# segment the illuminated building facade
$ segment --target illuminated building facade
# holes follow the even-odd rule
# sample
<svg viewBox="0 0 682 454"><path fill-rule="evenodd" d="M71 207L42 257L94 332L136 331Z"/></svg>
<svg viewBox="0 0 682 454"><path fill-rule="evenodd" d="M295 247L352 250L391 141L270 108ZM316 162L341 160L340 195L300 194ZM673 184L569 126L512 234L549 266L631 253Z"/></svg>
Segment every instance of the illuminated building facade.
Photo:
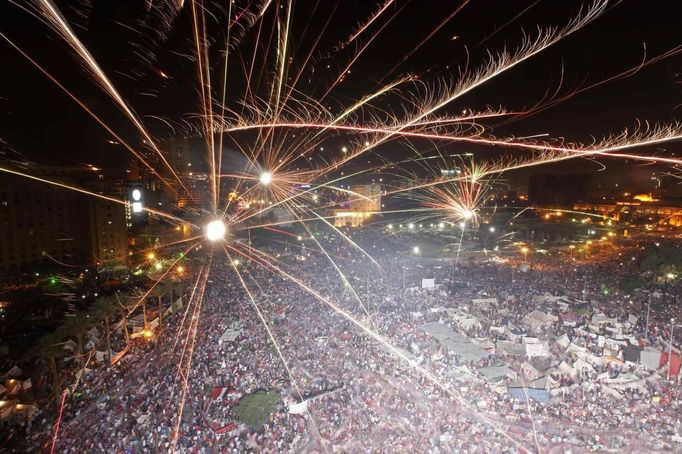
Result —
<svg viewBox="0 0 682 454"><path fill-rule="evenodd" d="M333 210L334 220L335 227L357 227L361 226L369 220L372 216L381 212L381 204L382 196L381 185L377 184L368 184L366 185L355 185L350 188L353 194L349 195L350 200L348 204L348 208Z"/></svg>
<svg viewBox="0 0 682 454"><path fill-rule="evenodd" d="M652 201L651 203L635 200L631 201L626 201L607 203L584 203L572 205L574 210L599 214L607 216L615 221L672 227L682 227L682 203L678 201Z"/></svg>

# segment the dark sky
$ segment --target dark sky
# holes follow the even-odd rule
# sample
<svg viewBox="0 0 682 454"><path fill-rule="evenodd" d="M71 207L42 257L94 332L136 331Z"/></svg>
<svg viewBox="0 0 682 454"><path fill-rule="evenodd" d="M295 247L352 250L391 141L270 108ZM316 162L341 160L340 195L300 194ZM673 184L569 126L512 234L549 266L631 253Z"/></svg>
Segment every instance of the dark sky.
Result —
<svg viewBox="0 0 682 454"><path fill-rule="evenodd" d="M183 120L195 124L199 100L195 65L188 56L193 50L190 15L186 5L165 34L161 11L146 11L144 1L121 2L92 0L89 10L82 7L89 2L57 1L79 36L155 136L165 138L174 135L158 116L180 125ZM563 94L636 66L643 58L644 43L649 58L682 44L682 2L675 0L613 2L607 13L579 32L452 104L450 112L504 106L513 110L528 108L559 88ZM2 39L0 43L0 137L4 142L3 160L16 158L16 152L42 162L88 162L114 167L126 162L127 154L121 147L109 143L110 136ZM679 118L682 106L682 57L675 56L648 67L633 76L587 91L557 106L513 123L495 125L494 133L499 136L543 133L580 141L633 126L635 119L666 122ZM563 26L587 1L473 0L385 80L410 72L432 87L441 80L456 81L459 68L475 68L487 60L487 52L515 47L522 39L522 29L535 34L537 26ZM320 35L299 89L318 97L357 49L357 44L340 50L335 46L378 9L380 2L365 0L343 0L339 2L296 1L291 38L293 66L300 65ZM327 101L336 111L369 93L386 74L460 4L446 0L398 0L384 16L396 18L381 32ZM83 70L64 43L34 17L5 2L0 8L0 30L35 59L132 143L142 146L139 135ZM231 94L244 92L243 66L250 60L257 29L251 29L235 54L229 75ZM221 57L226 18L215 8L208 9L217 18L210 26L214 78L222 72ZM627 163L606 161L617 177L647 178L649 170L634 169ZM558 167L533 171L589 172L600 167L582 159ZM491 157L514 152L450 145L447 152L471 151ZM679 143L642 151L672 154L681 147ZM260 42L264 45L272 25L272 16L266 16ZM386 23L380 19L367 33L366 37ZM272 61L260 50L257 60ZM388 157L402 152L387 149ZM240 9L250 1L237 1ZM329 27L320 34L330 15ZM525 174L515 176L521 182Z"/></svg>

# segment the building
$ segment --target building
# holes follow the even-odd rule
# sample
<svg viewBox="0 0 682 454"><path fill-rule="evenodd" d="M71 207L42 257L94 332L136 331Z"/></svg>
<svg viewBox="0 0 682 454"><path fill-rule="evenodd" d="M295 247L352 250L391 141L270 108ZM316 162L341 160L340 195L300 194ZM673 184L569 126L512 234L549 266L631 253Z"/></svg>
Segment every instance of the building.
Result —
<svg viewBox="0 0 682 454"><path fill-rule="evenodd" d="M128 240L125 213L123 205L89 196L86 200L86 211L88 215L87 224L87 237L89 241L89 253L98 265L118 264L125 263L128 253Z"/></svg>
<svg viewBox="0 0 682 454"><path fill-rule="evenodd" d="M124 206L66 189L13 175L0 173L0 227L3 233L0 237L0 271L9 272L52 264L83 266L98 264L124 262L127 255L127 238ZM43 167L32 169L31 173L48 179L67 183L99 193L120 197L120 187L113 182L105 183L102 174L96 168Z"/></svg>
<svg viewBox="0 0 682 454"><path fill-rule="evenodd" d="M370 213L376 213L381 211L381 186L378 184L368 184L366 185L356 185L351 187L350 190L355 194L351 194L350 207L352 211Z"/></svg>
<svg viewBox="0 0 682 454"><path fill-rule="evenodd" d="M575 203L584 201L590 198L589 193L592 182L592 177L587 174L569 174L561 175L539 174L529 176L528 193L529 202L535 205L545 205L555 207L565 207L570 206Z"/></svg>
<svg viewBox="0 0 682 454"><path fill-rule="evenodd" d="M573 209L577 211L599 214L615 221L625 223L654 226L667 227L682 227L682 201L678 200L653 200L649 202L634 200L628 201L582 203L573 205Z"/></svg>
<svg viewBox="0 0 682 454"><path fill-rule="evenodd" d="M334 220L335 226L340 227L344 226L349 227L358 227L364 224L373 216L381 212L381 203L382 197L381 184L372 184L351 186L350 201L345 208L333 210Z"/></svg>

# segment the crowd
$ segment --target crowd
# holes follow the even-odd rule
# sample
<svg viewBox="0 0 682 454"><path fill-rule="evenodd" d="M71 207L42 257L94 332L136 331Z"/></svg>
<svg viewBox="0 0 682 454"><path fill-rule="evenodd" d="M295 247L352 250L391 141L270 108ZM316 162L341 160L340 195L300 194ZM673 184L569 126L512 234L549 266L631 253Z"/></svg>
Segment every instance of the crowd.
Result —
<svg viewBox="0 0 682 454"><path fill-rule="evenodd" d="M449 351L421 328L425 323L438 322L473 339L489 338L494 344L505 338L490 328L502 325L523 327L523 318L537 307L537 295L560 295L583 304L574 324L551 322L532 335L552 340L565 334L573 344L593 348L592 336L581 329L595 312L622 322L635 313L637 321L627 326L631 336L643 331L646 310L650 309L647 343L655 346L670 333L666 323L680 309L672 303L678 285L671 282L649 307L646 293L603 292L604 285L615 288L614 266L622 276L637 262L623 257L628 248L595 253L589 260L575 261L560 253L536 258L531 270L511 272L520 263L492 261L461 261L453 272L451 262L395 252L405 249L402 238L368 228L354 235L354 241L378 262L374 264L359 249L329 238L318 238L329 255L315 252L316 241L306 240L306 247L267 248L271 260L241 258L238 267L248 294L220 248L207 255L204 266L185 287L183 309L164 321L151 340L139 340L118 364L83 374L73 393L66 399L57 442L57 452L167 452L173 447L180 452L517 452L522 449L555 452L598 450L682 452L682 408L678 386L658 371L644 371L641 366L623 361L607 363L593 371L572 375L554 369L554 378L566 392L552 396L551 401L519 400L495 387L477 371L482 367L503 363L520 374L525 357L489 348L487 357L472 363ZM260 390L275 392L281 400L262 429L255 429L240 422L234 409L240 398ZM644 387L616 396L590 384L598 374L616 375L627 372L643 377ZM445 310L469 313L484 322L462 331ZM32 435L36 444L50 440L54 421L43 419ZM482 296L494 298L500 303L484 317L470 302ZM569 361L571 353L551 343L550 363ZM442 287L431 290L421 289L422 278L433 278ZM291 412L291 406L307 398L307 410ZM364 331L337 310L342 310L365 327ZM378 333L381 342L367 334L366 329ZM221 339L228 330L236 335Z"/></svg>

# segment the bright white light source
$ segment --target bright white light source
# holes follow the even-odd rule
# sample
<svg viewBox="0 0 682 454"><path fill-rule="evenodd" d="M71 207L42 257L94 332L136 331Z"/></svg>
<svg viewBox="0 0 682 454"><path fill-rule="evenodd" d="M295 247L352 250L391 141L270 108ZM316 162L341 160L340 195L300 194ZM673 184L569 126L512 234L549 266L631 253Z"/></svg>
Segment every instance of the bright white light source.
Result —
<svg viewBox="0 0 682 454"><path fill-rule="evenodd" d="M489 230L491 231L489 232L495 232L495 227L491 226Z"/></svg>
<svg viewBox="0 0 682 454"><path fill-rule="evenodd" d="M439 230L440 229L443 229L445 226L444 222L440 222L438 225Z"/></svg>
<svg viewBox="0 0 682 454"><path fill-rule="evenodd" d="M272 174L268 172L263 172L260 176L259 180L262 185L267 185L271 183L272 179Z"/></svg>
<svg viewBox="0 0 682 454"><path fill-rule="evenodd" d="M474 213L468 210L464 210L462 214L463 218L468 220L472 218Z"/></svg>
<svg viewBox="0 0 682 454"><path fill-rule="evenodd" d="M413 228L414 230L414 225L413 223L409 223L408 225L408 229L412 230Z"/></svg>
<svg viewBox="0 0 682 454"><path fill-rule="evenodd" d="M132 192L132 197L134 201L139 201L141 198L141 191L138 189L134 189Z"/></svg>
<svg viewBox="0 0 682 454"><path fill-rule="evenodd" d="M414 246L413 248L413 252L414 254L418 254L420 253L420 249L419 246Z"/></svg>
<svg viewBox="0 0 682 454"><path fill-rule="evenodd" d="M137 213L142 212L142 203L140 202L133 202L132 207L134 213Z"/></svg>
<svg viewBox="0 0 682 454"><path fill-rule="evenodd" d="M226 226L222 221L218 220L214 220L209 223L206 227L206 236L208 240L213 242L223 240L226 232Z"/></svg>

